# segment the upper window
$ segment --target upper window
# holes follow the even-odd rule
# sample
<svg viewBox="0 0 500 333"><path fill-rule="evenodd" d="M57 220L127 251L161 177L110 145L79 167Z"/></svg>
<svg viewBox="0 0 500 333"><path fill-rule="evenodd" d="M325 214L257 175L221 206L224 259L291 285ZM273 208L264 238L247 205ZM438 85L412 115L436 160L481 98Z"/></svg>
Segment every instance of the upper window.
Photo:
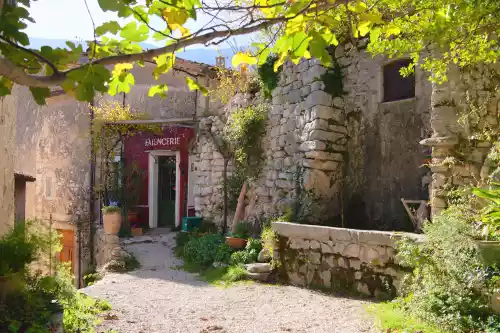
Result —
<svg viewBox="0 0 500 333"><path fill-rule="evenodd" d="M384 96L383 101L385 102L401 100L411 98L415 96L415 75L413 74L404 78L400 73L400 68L407 67L410 63L410 59L403 59L401 60L394 61L388 64L383 67L383 78Z"/></svg>

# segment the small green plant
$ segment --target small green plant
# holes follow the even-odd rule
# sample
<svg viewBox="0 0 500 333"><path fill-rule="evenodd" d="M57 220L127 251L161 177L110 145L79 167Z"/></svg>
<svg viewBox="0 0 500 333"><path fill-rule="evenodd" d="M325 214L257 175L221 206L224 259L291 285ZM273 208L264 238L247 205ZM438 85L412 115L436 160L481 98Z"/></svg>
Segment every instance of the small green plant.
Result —
<svg viewBox="0 0 500 333"><path fill-rule="evenodd" d="M121 211L120 207L112 205L108 206L104 206L102 209L103 214L109 214L119 212Z"/></svg>
<svg viewBox="0 0 500 333"><path fill-rule="evenodd" d="M17 223L13 230L0 239L0 276L4 276L15 273L23 272L26 268L26 266L37 258L38 242L36 236L31 236L27 233L25 223Z"/></svg>
<svg viewBox="0 0 500 333"><path fill-rule="evenodd" d="M232 236L236 238L241 238L245 239L249 237L252 228L252 224L250 222L246 221L238 221L235 229L235 233Z"/></svg>
<svg viewBox="0 0 500 333"><path fill-rule="evenodd" d="M231 256L230 264L235 265L240 265L244 264L253 263L257 261L258 255L262 248L261 242L257 239L249 238L246 246L244 250L235 252Z"/></svg>
<svg viewBox="0 0 500 333"><path fill-rule="evenodd" d="M184 246L183 254L183 258L187 263L198 265L202 267L207 267L211 265L214 261L217 250L220 245L225 243L225 239L223 236L216 234L208 234L203 236L190 239Z"/></svg>
<svg viewBox="0 0 500 333"><path fill-rule="evenodd" d="M84 285L85 287L90 286L94 284L98 281L102 279L102 275L94 271L92 272L90 272L84 275L83 279Z"/></svg>
<svg viewBox="0 0 500 333"><path fill-rule="evenodd" d="M246 272L245 268L239 265L235 266L232 266L228 267L227 271L222 278L222 280L229 283L238 281L242 280L246 278Z"/></svg>
<svg viewBox="0 0 500 333"><path fill-rule="evenodd" d="M138 269L141 266L139 261L137 259L133 254L130 254L130 256L124 258L125 267L125 271L130 271Z"/></svg>
<svg viewBox="0 0 500 333"><path fill-rule="evenodd" d="M214 262L229 263L231 256L232 252L232 248L225 243L221 243L216 249L215 255L214 258Z"/></svg>

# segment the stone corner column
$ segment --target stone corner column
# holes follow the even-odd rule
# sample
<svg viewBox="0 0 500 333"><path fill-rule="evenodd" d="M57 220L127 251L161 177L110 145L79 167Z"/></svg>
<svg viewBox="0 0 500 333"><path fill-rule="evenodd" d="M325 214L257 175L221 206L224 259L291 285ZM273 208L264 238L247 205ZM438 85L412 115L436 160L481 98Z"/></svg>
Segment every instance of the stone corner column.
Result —
<svg viewBox="0 0 500 333"><path fill-rule="evenodd" d="M16 115L15 102L13 96L7 96L0 99L0 152L1 156L0 161L0 236L8 232L14 226L14 198L15 194L14 177L14 158L15 144L16 122Z"/></svg>

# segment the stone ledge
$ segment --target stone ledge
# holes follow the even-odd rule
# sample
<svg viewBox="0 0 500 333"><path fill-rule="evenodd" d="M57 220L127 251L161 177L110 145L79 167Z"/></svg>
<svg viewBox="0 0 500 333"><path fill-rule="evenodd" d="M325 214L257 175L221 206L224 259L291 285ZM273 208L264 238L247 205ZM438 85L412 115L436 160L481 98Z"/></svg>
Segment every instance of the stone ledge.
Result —
<svg viewBox="0 0 500 333"><path fill-rule="evenodd" d="M290 238L301 238L309 240L327 241L329 240L356 243L394 247L396 242L404 237L408 237L418 241L423 241L425 236L417 234L398 232L393 232L369 230L362 230L343 228L301 224L286 222L273 222L272 227L279 235Z"/></svg>

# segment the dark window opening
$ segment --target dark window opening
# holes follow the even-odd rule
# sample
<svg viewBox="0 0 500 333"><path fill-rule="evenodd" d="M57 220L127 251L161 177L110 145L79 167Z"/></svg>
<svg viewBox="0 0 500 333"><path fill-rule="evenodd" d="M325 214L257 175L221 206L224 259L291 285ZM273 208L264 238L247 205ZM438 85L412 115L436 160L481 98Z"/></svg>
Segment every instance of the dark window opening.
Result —
<svg viewBox="0 0 500 333"><path fill-rule="evenodd" d="M392 62L388 64L383 67L383 78L384 96L383 101L385 102L401 100L411 98L415 96L415 75L413 74L404 78L400 73L400 68L407 67L410 63L410 59L403 59Z"/></svg>

